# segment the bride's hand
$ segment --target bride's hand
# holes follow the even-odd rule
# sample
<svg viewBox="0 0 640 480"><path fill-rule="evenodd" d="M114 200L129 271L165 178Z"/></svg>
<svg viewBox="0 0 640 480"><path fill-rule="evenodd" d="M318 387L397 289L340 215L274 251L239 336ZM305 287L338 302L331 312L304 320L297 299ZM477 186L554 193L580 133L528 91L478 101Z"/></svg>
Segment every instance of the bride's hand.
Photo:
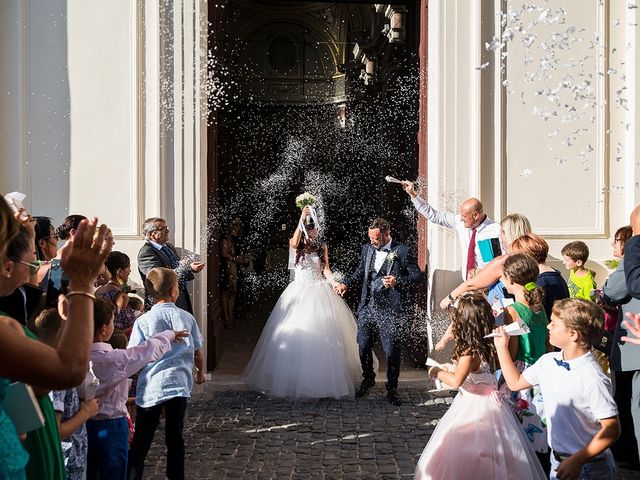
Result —
<svg viewBox="0 0 640 480"><path fill-rule="evenodd" d="M301 219L304 221L310 214L310 208L309 206L305 206L302 211L301 215Z"/></svg>
<svg viewBox="0 0 640 480"><path fill-rule="evenodd" d="M335 285L333 285L334 292L342 297L343 297L347 289L346 285L339 283L336 282Z"/></svg>

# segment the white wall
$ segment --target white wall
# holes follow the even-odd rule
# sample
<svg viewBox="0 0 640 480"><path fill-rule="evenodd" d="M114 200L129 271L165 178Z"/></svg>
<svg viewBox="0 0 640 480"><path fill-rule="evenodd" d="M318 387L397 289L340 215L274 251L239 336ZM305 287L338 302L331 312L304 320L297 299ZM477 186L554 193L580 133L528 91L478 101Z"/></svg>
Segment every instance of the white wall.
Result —
<svg viewBox="0 0 640 480"><path fill-rule="evenodd" d="M438 208L456 210L460 200L479 194L492 218L498 220L507 213L521 212L530 218L534 229L549 241L552 257L560 258L561 247L572 240L584 240L591 249L591 266L598 271L597 281L601 285L608 274L601 263L612 257L611 240L616 228L628 224L630 211L640 202L639 169L640 152L636 136L639 114L636 97L639 85L640 66L638 60L638 9L627 7L626 2L590 0L553 0L532 3L548 8L551 18L560 6L566 10L564 23L546 24L538 20L542 11L531 13L522 25L538 36L531 49L525 49L520 33L505 45L506 58L485 48L495 34L500 35L504 28L495 12L521 8L523 2L500 0L489 1L431 0L429 4L429 69L428 184L430 201ZM431 226L429 232L430 263L433 301L437 302L455 286L460 277L450 274L460 263L460 255L454 235L439 227ZM554 88L571 72L573 85L584 80L590 81L594 95L593 104L575 97L566 90L560 89L560 105L555 107L546 95L535 95L547 87ZM527 82L524 74L537 71L541 56L551 53L558 59L558 67L550 72L551 78ZM568 48L548 47L553 41L552 33L564 33L572 25L577 29ZM562 115L570 110L563 105L575 106L582 118L574 122L563 121ZM533 113L535 108L559 113L545 120ZM580 133L569 147L561 141L579 129ZM533 61L527 66L523 61L528 50ZM557 165L557 157L567 158L565 165ZM566 65L572 58L578 65L570 68ZM597 32L599 39L592 47L592 39ZM624 101L615 101L619 90Z"/></svg>
<svg viewBox="0 0 640 480"><path fill-rule="evenodd" d="M206 256L206 188L206 147L200 139L206 136L206 116L202 110L202 89L200 83L207 55L201 55L201 45L206 45L206 3L199 0L184 6L183 2L111 0L31 0L20 2L0 0L0 41L5 48L0 49L0 191L21 190L29 195L28 207L33 213L50 215L58 225L68 213L77 213L97 217L110 226L115 235L115 249L128 253L133 262L133 280L139 279L134 260L143 241L140 233L143 220L151 216L162 216L168 219L177 246ZM206 275L204 271L193 284L196 316L206 337Z"/></svg>

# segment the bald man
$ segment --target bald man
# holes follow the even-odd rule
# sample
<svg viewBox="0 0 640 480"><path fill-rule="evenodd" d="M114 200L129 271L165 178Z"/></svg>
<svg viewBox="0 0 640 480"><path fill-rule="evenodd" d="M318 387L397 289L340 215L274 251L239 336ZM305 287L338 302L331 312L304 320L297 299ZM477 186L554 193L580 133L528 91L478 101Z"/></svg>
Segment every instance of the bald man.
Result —
<svg viewBox="0 0 640 480"><path fill-rule="evenodd" d="M640 299L640 205L637 205L631 214L630 219L630 224L634 235L626 242L624 250L624 269L625 273L627 290L629 294L636 299Z"/></svg>
<svg viewBox="0 0 640 480"><path fill-rule="evenodd" d="M486 239L499 238L500 230L500 225L489 218L483 211L482 203L477 198L469 198L460 205L459 214L448 212L440 212L432 207L427 201L418 196L413 183L406 180L402 182L403 188L409 195L417 211L431 222L441 226L455 230L458 236L462 260L461 271L463 280L469 278L476 269L484 267L487 262L483 261L479 246L479 242Z"/></svg>

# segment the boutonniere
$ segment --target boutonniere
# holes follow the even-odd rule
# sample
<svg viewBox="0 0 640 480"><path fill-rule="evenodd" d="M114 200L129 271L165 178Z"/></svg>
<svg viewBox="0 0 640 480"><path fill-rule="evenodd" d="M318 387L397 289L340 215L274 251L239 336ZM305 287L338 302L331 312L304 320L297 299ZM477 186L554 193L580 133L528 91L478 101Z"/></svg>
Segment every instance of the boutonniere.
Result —
<svg viewBox="0 0 640 480"><path fill-rule="evenodd" d="M392 268L393 264L397 257L397 252L398 251L394 250L390 252L389 252L385 260L387 264L387 275L389 274Z"/></svg>

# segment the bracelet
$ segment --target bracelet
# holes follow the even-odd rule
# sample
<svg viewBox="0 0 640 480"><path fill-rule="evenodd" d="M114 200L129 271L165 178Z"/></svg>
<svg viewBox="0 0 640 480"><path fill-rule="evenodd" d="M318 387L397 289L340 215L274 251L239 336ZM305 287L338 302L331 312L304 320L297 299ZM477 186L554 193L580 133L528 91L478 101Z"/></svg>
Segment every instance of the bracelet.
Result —
<svg viewBox="0 0 640 480"><path fill-rule="evenodd" d="M455 298L450 294L452 293L448 294L448 298L452 303L455 302Z"/></svg>
<svg viewBox="0 0 640 480"><path fill-rule="evenodd" d="M83 291L71 291L66 293L66 297L69 298L75 295L84 296L92 300L93 301L95 301L96 297L95 295L89 292Z"/></svg>

